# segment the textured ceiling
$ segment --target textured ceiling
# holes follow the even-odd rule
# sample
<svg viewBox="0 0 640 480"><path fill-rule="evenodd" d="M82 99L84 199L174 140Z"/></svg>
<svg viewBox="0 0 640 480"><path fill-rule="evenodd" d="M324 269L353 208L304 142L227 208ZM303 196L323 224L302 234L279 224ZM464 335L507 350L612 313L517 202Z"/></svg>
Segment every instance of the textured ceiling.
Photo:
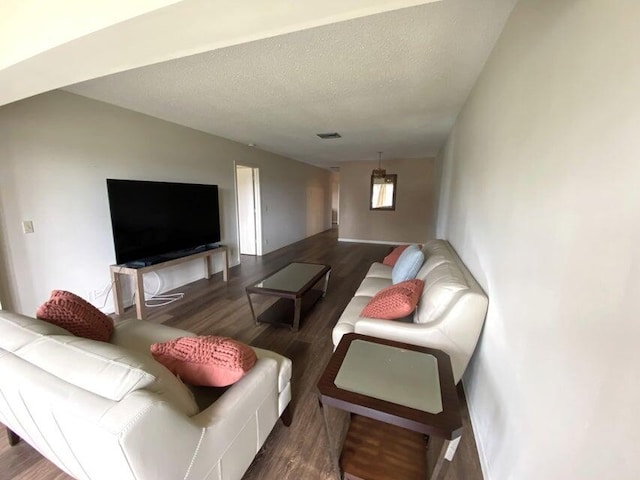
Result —
<svg viewBox="0 0 640 480"><path fill-rule="evenodd" d="M478 76L516 0L445 0L440 2L380 14L217 50L124 72L70 86L66 90L244 143L254 143L259 148L320 166L336 165L342 161L376 159L378 150L384 152L384 158L407 158L437 155ZM320 140L315 133L338 131L343 137L336 140Z"/></svg>

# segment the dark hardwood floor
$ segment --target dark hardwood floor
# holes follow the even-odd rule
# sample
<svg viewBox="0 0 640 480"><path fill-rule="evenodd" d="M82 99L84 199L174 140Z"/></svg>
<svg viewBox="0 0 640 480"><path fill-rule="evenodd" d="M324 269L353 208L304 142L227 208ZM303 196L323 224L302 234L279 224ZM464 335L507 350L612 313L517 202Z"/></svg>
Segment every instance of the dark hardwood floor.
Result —
<svg viewBox="0 0 640 480"><path fill-rule="evenodd" d="M149 320L204 334L228 336L261 348L270 349L290 358L293 362L292 399L293 421L290 427L277 424L245 476L245 480L269 480L334 479L316 395L315 385L332 352L331 330L360 283L372 262L381 260L389 250L388 246L337 242L337 230L333 229L314 236L261 257L243 256L241 265L230 269L228 284L222 281L220 273L207 280L200 280L179 289L186 294L184 300L152 310ZM291 261L304 261L330 264L332 268L328 292L301 321L300 331L296 332L270 325L256 326L253 322L243 287L258 280ZM49 480L70 478L24 442L9 448L6 436L0 434L0 479ZM447 480L473 480L482 479L476 446L462 389L460 390L464 430L461 443L448 472ZM330 417L333 433L346 426L346 416L340 412L332 411ZM267 297L254 296L259 311L268 305ZM135 318L134 309L129 309L121 318Z"/></svg>

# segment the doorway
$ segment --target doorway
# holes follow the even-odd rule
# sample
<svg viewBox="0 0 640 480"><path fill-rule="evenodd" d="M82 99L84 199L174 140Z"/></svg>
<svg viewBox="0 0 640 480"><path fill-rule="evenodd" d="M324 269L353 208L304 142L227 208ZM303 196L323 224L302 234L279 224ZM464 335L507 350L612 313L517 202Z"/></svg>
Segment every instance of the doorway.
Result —
<svg viewBox="0 0 640 480"><path fill-rule="evenodd" d="M241 255L262 255L262 227L260 209L259 168L236 164L236 191L238 211L238 227L239 251Z"/></svg>

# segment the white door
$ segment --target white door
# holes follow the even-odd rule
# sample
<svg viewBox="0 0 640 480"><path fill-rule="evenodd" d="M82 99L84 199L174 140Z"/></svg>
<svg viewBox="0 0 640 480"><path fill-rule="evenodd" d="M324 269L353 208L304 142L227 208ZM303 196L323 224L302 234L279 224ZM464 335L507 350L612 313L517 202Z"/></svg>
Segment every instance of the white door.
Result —
<svg viewBox="0 0 640 480"><path fill-rule="evenodd" d="M236 177L238 208L239 233L240 253L246 255L261 255L261 250L258 239L260 238L259 207L258 169L240 165L236 165Z"/></svg>

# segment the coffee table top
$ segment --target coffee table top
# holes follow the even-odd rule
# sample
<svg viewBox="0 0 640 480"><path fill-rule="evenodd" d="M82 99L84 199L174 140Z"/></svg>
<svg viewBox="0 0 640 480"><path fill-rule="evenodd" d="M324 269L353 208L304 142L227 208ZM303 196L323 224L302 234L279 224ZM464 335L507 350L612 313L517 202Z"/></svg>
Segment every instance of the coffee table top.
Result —
<svg viewBox="0 0 640 480"><path fill-rule="evenodd" d="M449 356L442 351L353 333L343 336L318 383L322 403L412 430L450 440L460 435L462 426L459 403Z"/></svg>
<svg viewBox="0 0 640 480"><path fill-rule="evenodd" d="M248 292L263 293L280 294L284 296L299 296L303 294L315 284L330 270L330 266L321 264L296 262L292 262L258 282L245 288Z"/></svg>

